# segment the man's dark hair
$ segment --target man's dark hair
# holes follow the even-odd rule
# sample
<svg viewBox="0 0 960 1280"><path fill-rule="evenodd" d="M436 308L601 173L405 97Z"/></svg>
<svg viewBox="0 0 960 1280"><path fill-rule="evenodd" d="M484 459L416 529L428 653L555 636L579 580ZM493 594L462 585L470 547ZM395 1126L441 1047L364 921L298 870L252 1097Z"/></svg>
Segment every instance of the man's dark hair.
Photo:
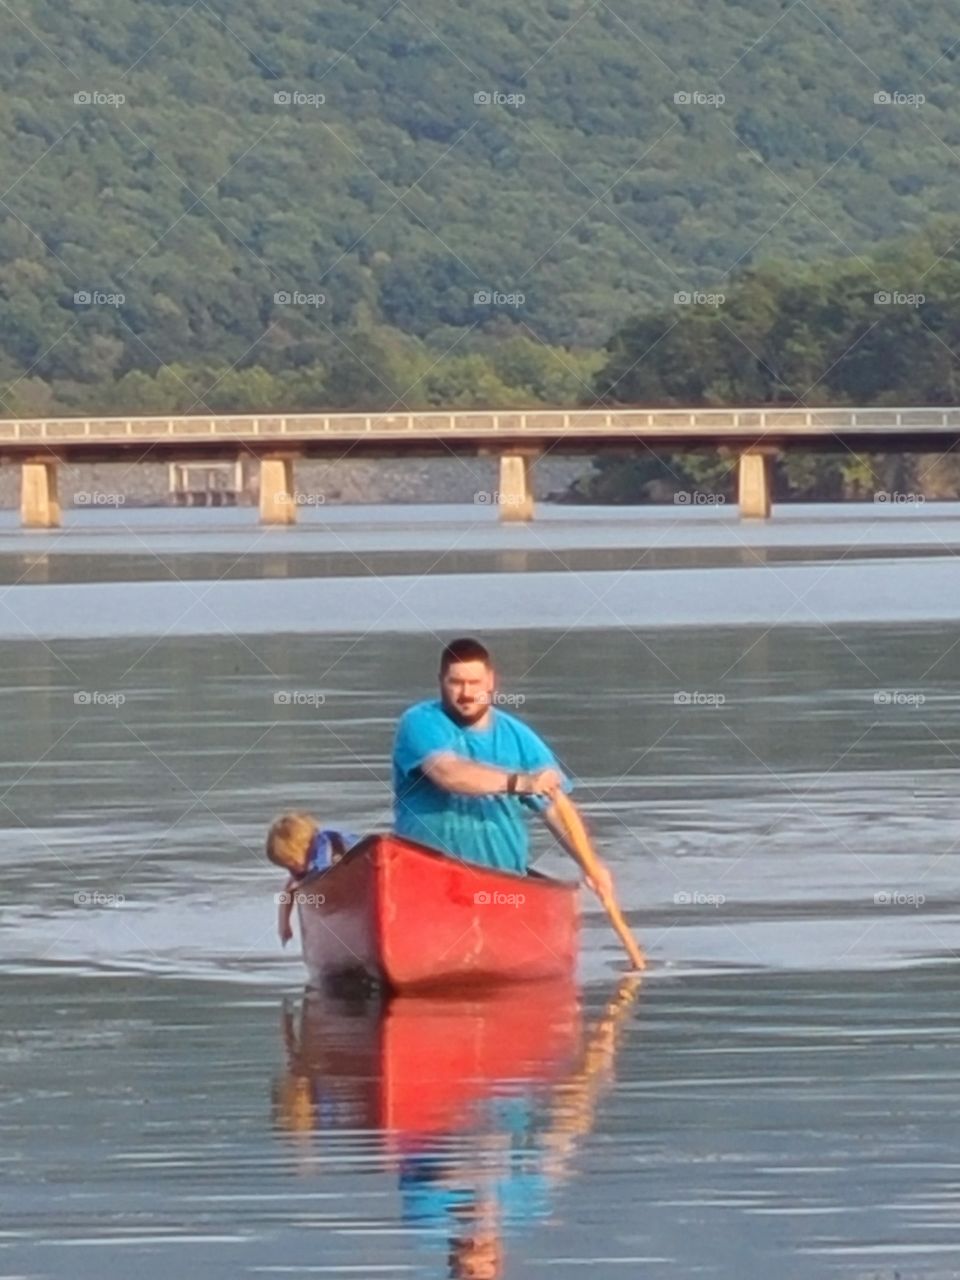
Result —
<svg viewBox="0 0 960 1280"><path fill-rule="evenodd" d="M488 668L492 666L491 657L485 646L476 639L466 637L456 639L447 644L441 656L440 669L440 674L444 675L451 664L461 662L482 661Z"/></svg>

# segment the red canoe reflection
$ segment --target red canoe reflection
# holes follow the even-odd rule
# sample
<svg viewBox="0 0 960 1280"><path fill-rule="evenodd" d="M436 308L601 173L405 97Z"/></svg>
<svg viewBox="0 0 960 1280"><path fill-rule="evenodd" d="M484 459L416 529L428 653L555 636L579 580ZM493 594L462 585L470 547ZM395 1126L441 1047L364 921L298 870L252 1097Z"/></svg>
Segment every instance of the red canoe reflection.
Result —
<svg viewBox="0 0 960 1280"><path fill-rule="evenodd" d="M288 1067L274 1090L275 1120L280 1129L303 1139L303 1171L311 1172L314 1134L340 1129L378 1132L389 1168L397 1175L404 1223L421 1233L424 1247L441 1247L447 1251L447 1275L454 1280L501 1280L507 1235L551 1215L552 1188L571 1175L573 1152L592 1127L599 1102L612 1079L620 1034L641 985L636 974L624 978L603 1009L585 1025L573 983L523 985L464 1000L399 996L384 1004L360 1000L351 1005L314 992L305 996L298 1020L285 1010L283 1025Z"/></svg>
<svg viewBox="0 0 960 1280"><path fill-rule="evenodd" d="M535 1084L556 1081L575 1068L581 1041L580 1006L574 984L527 984L467 1000L394 997L387 1005L349 1004L313 992L304 997L298 1030L288 1014L285 1026L289 1065L286 1091L301 1094L298 1110L308 1112L288 1127L357 1127L384 1131L388 1137L456 1131L469 1121L477 1102L503 1083Z"/></svg>

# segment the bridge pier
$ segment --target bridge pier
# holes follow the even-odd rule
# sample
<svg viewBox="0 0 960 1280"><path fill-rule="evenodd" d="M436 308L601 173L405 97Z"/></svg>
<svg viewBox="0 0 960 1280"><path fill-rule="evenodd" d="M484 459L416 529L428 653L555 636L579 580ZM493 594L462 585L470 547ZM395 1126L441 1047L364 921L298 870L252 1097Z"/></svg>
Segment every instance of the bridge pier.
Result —
<svg viewBox="0 0 960 1280"><path fill-rule="evenodd" d="M747 449L740 455L738 485L739 514L741 518L769 518L772 510L772 458L769 451L758 449Z"/></svg>
<svg viewBox="0 0 960 1280"><path fill-rule="evenodd" d="M296 522L296 507L294 501L294 467L293 460L289 458L261 458L260 465L259 510L261 524L292 524Z"/></svg>
<svg viewBox="0 0 960 1280"><path fill-rule="evenodd" d="M525 454L505 454L500 457L498 502L500 520L505 522L530 521L534 516L534 500L532 482L533 458Z"/></svg>
<svg viewBox="0 0 960 1280"><path fill-rule="evenodd" d="M61 522L61 511L58 492L57 462L49 459L39 460L32 459L21 464L21 521L24 527L49 528L59 527Z"/></svg>

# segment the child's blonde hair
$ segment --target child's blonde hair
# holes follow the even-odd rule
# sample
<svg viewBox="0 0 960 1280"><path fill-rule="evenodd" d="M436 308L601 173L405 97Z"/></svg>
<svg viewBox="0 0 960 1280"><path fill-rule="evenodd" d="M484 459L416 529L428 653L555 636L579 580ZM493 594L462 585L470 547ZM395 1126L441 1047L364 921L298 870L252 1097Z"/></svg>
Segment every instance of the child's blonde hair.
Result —
<svg viewBox="0 0 960 1280"><path fill-rule="evenodd" d="M278 866L293 872L302 873L306 869L311 843L318 829L318 823L309 815L300 811L279 816L272 824L267 835L266 849L267 857Z"/></svg>

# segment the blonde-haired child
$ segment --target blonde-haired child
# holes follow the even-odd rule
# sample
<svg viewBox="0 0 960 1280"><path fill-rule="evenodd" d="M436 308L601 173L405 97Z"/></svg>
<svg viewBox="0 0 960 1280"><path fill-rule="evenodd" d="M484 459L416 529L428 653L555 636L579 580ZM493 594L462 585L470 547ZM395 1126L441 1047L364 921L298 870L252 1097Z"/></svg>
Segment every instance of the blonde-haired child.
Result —
<svg viewBox="0 0 960 1280"><path fill-rule="evenodd" d="M301 812L293 812L278 817L271 826L267 835L266 852L269 859L289 873L289 878L282 892L279 896L278 931L283 946L292 938L291 920L295 891L305 877L312 873L325 871L341 859L348 850L359 841L360 837L352 833L333 829L322 829L311 815Z"/></svg>

